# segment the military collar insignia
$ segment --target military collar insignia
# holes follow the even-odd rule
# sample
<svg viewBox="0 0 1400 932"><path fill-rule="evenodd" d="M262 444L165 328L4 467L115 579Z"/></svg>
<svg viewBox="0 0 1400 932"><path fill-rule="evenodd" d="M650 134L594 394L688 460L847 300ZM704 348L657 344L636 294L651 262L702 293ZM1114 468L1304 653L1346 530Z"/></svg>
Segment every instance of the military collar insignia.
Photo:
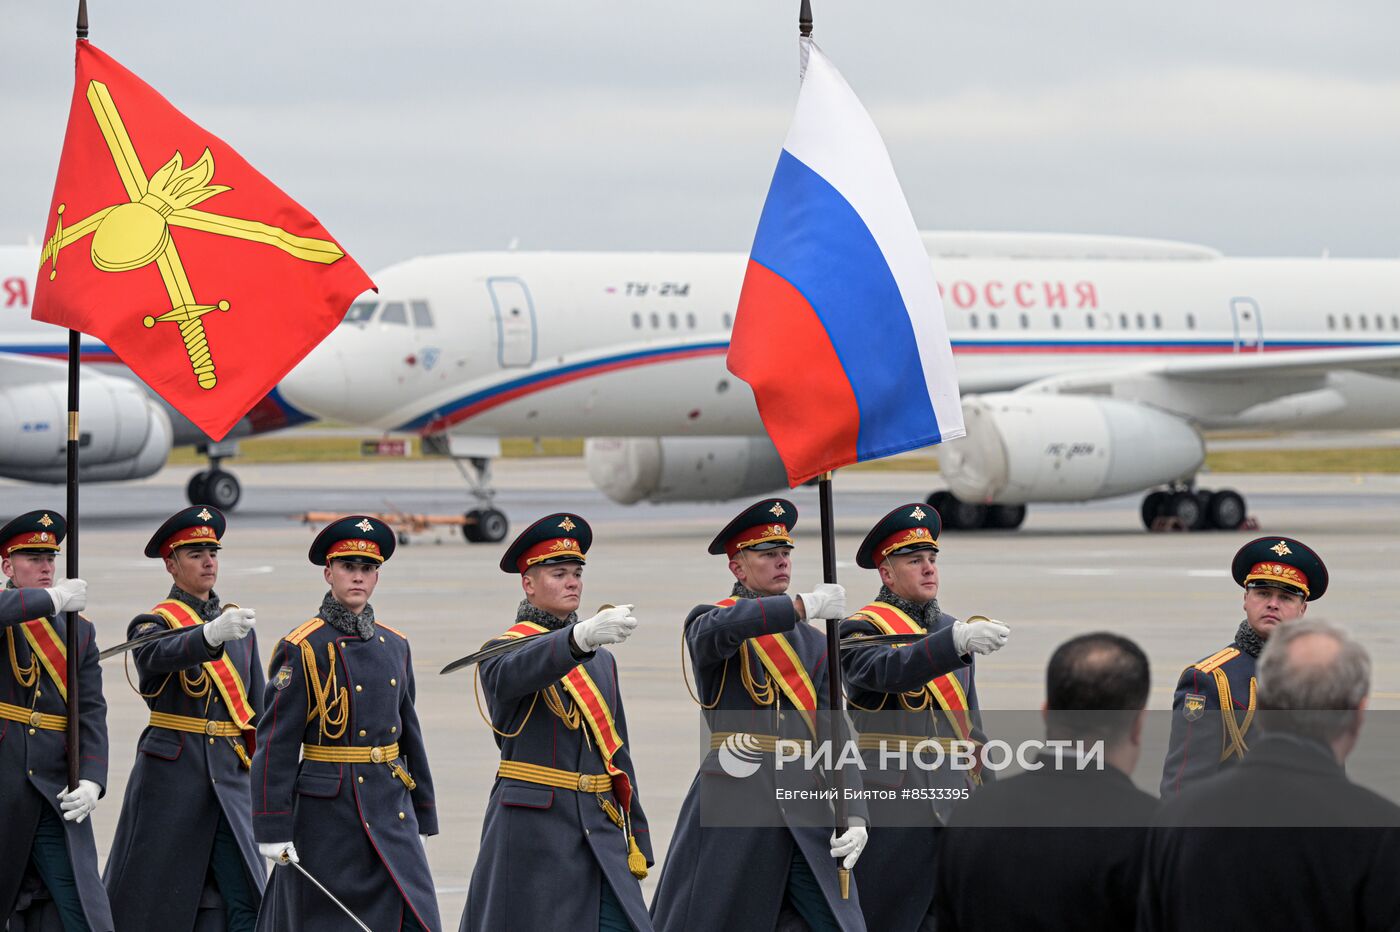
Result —
<svg viewBox="0 0 1400 932"><path fill-rule="evenodd" d="M371 533L374 529L373 524L368 519L364 519L355 525L354 526L366 533Z"/></svg>
<svg viewBox="0 0 1400 932"><path fill-rule="evenodd" d="M560 528L566 531L572 531L577 526L567 515L559 525Z"/></svg>
<svg viewBox="0 0 1400 932"><path fill-rule="evenodd" d="M1287 555L1291 555L1292 551L1288 546L1286 542L1281 540L1279 543L1270 549L1276 553L1281 557Z"/></svg>
<svg viewBox="0 0 1400 932"><path fill-rule="evenodd" d="M50 526L54 523L47 513L44 513L37 523L46 528Z"/></svg>
<svg viewBox="0 0 1400 932"><path fill-rule="evenodd" d="M910 517L919 521L923 521L927 514L917 505L914 510L910 513Z"/></svg>
<svg viewBox="0 0 1400 932"><path fill-rule="evenodd" d="M776 517L780 517L785 514L785 510L780 503L775 502L773 507L768 511Z"/></svg>

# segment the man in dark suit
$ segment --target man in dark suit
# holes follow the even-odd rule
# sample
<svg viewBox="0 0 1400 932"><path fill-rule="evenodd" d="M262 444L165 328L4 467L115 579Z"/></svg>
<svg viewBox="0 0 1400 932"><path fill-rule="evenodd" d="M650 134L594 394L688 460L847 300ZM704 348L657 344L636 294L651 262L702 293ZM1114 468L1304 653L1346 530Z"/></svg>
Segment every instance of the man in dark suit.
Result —
<svg viewBox="0 0 1400 932"><path fill-rule="evenodd" d="M1214 928L1400 929L1400 807L1349 780L1343 764L1357 744L1370 683L1370 660L1365 650L1343 630L1328 623L1296 620L1275 630L1260 655L1256 677L1260 733L1242 763L1195 786L1164 806L1149 837L1138 928L1175 930L1199 924L1204 910Z"/></svg>
<svg viewBox="0 0 1400 932"><path fill-rule="evenodd" d="M1052 656L1047 671L1047 697L1043 709L1048 740L1034 770L985 786L954 810L940 845L935 902L938 931L985 929L1131 929L1140 879L1143 844L1156 807L1156 799L1135 787L1128 775L1138 763L1150 676L1147 658L1134 641L1106 632L1078 636L1061 645Z"/></svg>

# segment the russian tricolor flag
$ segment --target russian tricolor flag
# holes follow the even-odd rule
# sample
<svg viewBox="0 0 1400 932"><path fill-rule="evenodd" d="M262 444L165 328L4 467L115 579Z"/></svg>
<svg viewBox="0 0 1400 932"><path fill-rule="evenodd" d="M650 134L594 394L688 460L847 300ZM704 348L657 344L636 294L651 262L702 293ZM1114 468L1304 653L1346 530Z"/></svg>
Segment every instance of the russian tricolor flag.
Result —
<svg viewBox="0 0 1400 932"><path fill-rule="evenodd" d="M836 68L810 39L803 39L806 66L796 111L763 210L750 257L727 358L728 369L753 387L762 420L784 463L793 487L831 469L961 437L965 433L954 365L942 305L929 258L876 127Z"/></svg>

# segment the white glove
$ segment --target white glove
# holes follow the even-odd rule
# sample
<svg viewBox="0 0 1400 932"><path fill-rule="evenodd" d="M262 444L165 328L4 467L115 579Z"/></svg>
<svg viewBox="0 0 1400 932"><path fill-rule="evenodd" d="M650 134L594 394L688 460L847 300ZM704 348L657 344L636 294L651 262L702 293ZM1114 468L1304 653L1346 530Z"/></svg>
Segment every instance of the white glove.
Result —
<svg viewBox="0 0 1400 932"><path fill-rule="evenodd" d="M244 638L255 627L255 610L246 608L229 608L222 612L216 619L203 625L202 630L207 643L212 647L217 647L225 642Z"/></svg>
<svg viewBox="0 0 1400 932"><path fill-rule="evenodd" d="M69 611L79 612L86 608L87 584L82 578L61 579L51 588L45 590L54 604L54 615Z"/></svg>
<svg viewBox="0 0 1400 932"><path fill-rule="evenodd" d="M258 851L264 857L272 861L282 863L288 862L299 863L299 857L291 841L286 842L264 843L258 843Z"/></svg>
<svg viewBox="0 0 1400 932"><path fill-rule="evenodd" d="M952 637L955 649L960 656L971 653L990 654L1004 647L1008 641L1010 629L1004 623L991 619L965 623L960 621L954 621Z"/></svg>
<svg viewBox="0 0 1400 932"><path fill-rule="evenodd" d="M845 589L839 584L833 583L820 583L812 592L799 594L797 598L801 599L808 619L843 619L846 615Z"/></svg>
<svg viewBox="0 0 1400 932"><path fill-rule="evenodd" d="M595 651L600 646L620 643L626 640L634 631L638 623L637 619L631 615L633 605L628 604L605 609L588 619L577 622L574 626L572 634L573 641L580 651L587 653Z"/></svg>
<svg viewBox="0 0 1400 932"><path fill-rule="evenodd" d="M868 831L858 819L853 819L850 826L845 833L838 836L833 832L832 836L830 853L833 858L843 858L842 867L848 870L855 866L868 840Z"/></svg>
<svg viewBox="0 0 1400 932"><path fill-rule="evenodd" d="M58 796L65 820L81 823L95 810L101 791L100 786L93 781L82 779L75 790L59 792Z"/></svg>

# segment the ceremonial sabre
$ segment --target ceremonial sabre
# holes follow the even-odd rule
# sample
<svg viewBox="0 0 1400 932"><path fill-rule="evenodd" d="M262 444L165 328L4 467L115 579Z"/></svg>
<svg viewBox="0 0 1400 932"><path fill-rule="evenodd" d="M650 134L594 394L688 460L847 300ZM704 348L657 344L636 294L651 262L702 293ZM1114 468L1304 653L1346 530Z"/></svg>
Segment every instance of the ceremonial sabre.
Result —
<svg viewBox="0 0 1400 932"><path fill-rule="evenodd" d="M554 632L547 632L543 634L529 635L514 639L493 641L480 650L460 658L449 663L440 670L440 675L448 674L457 670L521 648L534 639ZM608 602L599 606L599 612L616 607ZM119 649L113 648L113 652Z"/></svg>
<svg viewBox="0 0 1400 932"><path fill-rule="evenodd" d="M920 634L905 633L899 634L866 636L856 635L842 639L839 646L841 651L847 651L866 647L881 646L901 646L914 643L925 638L928 634Z"/></svg>
<svg viewBox="0 0 1400 932"><path fill-rule="evenodd" d="M134 638L108 648L99 653L99 660L105 660L147 644L182 634L186 634L195 629L190 627L166 629ZM164 624L163 619L155 615L138 615L134 621L145 619L152 623Z"/></svg>
<svg viewBox="0 0 1400 932"><path fill-rule="evenodd" d="M374 932L361 920L343 903L328 890L313 876L297 862L289 860L284 853L278 861L282 864L292 866L350 918L358 927L366 932Z"/></svg>

